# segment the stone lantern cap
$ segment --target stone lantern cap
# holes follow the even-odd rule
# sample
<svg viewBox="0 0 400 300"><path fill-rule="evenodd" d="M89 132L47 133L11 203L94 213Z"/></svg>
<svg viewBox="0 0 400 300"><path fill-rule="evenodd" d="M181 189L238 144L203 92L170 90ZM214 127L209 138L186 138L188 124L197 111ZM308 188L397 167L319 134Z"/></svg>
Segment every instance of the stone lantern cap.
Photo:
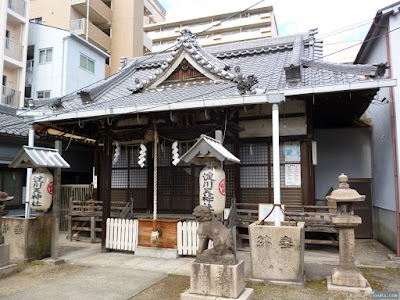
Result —
<svg viewBox="0 0 400 300"><path fill-rule="evenodd" d="M350 188L348 182L348 176L342 173L339 177L338 175L339 183L339 188L333 191L332 191L331 195L326 197L327 200L339 202L360 202L365 200L365 195L361 195L355 190Z"/></svg>
<svg viewBox="0 0 400 300"><path fill-rule="evenodd" d="M0 203L7 201L13 200L15 198L12 196L10 196L5 192L0 191Z"/></svg>

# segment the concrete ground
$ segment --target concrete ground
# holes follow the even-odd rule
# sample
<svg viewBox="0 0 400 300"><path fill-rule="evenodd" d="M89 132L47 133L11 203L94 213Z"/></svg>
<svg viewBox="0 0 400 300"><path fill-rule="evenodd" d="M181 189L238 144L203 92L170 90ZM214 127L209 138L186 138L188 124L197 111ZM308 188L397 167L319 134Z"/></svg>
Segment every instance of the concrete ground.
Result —
<svg viewBox="0 0 400 300"><path fill-rule="evenodd" d="M161 289L165 281L177 282L179 277L166 277L170 274L190 276L190 268L194 258L190 257L182 257L178 259L167 259L139 257L131 253L113 252L101 253L99 244L93 244L75 241L71 242L65 239L65 235L60 236L60 257L66 260L66 266L44 266L40 264L33 266L25 265L19 273L8 278L0 279L0 299L7 299L122 299L128 299L138 294L143 295L149 287L156 289ZM332 269L339 264L338 249L330 246L314 246L306 251L305 257L307 278L317 280L325 279L330 274ZM393 252L374 240L356 240L356 255L357 265L362 268L366 267L379 269L390 268L400 268L400 263L389 260L387 255ZM238 258L245 261L246 278L250 277L251 273L250 266L250 256L248 252L238 252ZM36 268L38 273L34 276L29 276L28 268ZM50 272L56 271L61 273L47 278ZM185 288L188 281L187 277L182 277L184 282ZM47 272L40 275L40 270ZM397 290L400 291L400 284Z"/></svg>

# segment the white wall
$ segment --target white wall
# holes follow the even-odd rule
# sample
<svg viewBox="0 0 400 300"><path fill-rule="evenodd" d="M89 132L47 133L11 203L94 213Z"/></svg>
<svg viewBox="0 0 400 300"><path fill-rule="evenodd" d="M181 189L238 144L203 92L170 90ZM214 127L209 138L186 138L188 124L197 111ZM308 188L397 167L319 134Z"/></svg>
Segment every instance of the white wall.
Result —
<svg viewBox="0 0 400 300"><path fill-rule="evenodd" d="M88 85L98 81L105 77L105 57L92 49L77 39L72 37L68 39L67 50L67 57L66 70L64 79L66 80L66 86L65 93L68 94ZM95 61L95 71L96 72L92 73L80 67L80 53L91 59Z"/></svg>
<svg viewBox="0 0 400 300"><path fill-rule="evenodd" d="M83 40L77 37L73 37L70 32L60 29L38 24L30 24L28 45L34 45L34 67L31 78L32 92L32 98L37 99L37 91L44 91L51 90L51 98L63 96L104 78L105 72L105 56L101 54ZM95 61L95 74L80 68L80 52ZM39 51L46 48L52 48L52 62L48 63L39 64Z"/></svg>
<svg viewBox="0 0 400 300"><path fill-rule="evenodd" d="M314 140L317 141L317 159L318 163L315 167L315 185L316 199L325 199L325 195L331 187L338 188L338 177L341 173L345 173L350 178L371 178L372 173L371 162L370 133L370 128L341 128L339 129L316 129L314 132Z"/></svg>
<svg viewBox="0 0 400 300"><path fill-rule="evenodd" d="M392 133L390 111L390 103L385 102L379 103L382 99L392 100L390 98L389 88L382 88L377 94L376 99L379 101L373 101L365 113L366 117L372 120L372 132L371 136L372 154L372 166L373 170L372 177L372 188L373 206L392 211L395 211L396 202L395 197L394 164L392 146ZM376 63L387 62L386 43L383 28L379 33L379 37L373 40L371 46L363 56L362 63ZM394 31L390 33L390 44L392 72L392 77L397 79L400 72L400 59L398 54L400 50L400 32ZM400 26L400 15L390 17L391 23L390 27L396 26ZM400 127L399 119L400 114L400 105L395 105L396 109L397 123ZM396 94L400 96L399 85L393 89L395 94L393 101L396 98ZM399 127L396 139L399 143ZM397 145L397 154L399 158L399 145Z"/></svg>

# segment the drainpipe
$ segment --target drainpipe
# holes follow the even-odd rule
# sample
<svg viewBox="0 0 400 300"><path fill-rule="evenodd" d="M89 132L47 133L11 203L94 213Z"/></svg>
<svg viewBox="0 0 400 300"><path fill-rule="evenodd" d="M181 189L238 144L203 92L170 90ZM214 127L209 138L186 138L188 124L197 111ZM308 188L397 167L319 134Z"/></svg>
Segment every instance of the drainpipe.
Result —
<svg viewBox="0 0 400 300"><path fill-rule="evenodd" d="M30 181L32 174L32 168L27 168L26 182L25 197L25 219L30 218ZM28 145L29 147L33 147L34 145L34 139L35 133L33 125L30 125L28 139Z"/></svg>
<svg viewBox="0 0 400 300"><path fill-rule="evenodd" d="M389 93L391 101L390 102L390 106L392 137L393 156L394 164L394 169L395 191L396 210L397 232L397 252L396 254L398 258L400 255L400 227L399 204L399 198L398 175L397 160L396 137L395 125L394 106L394 100L393 87L389 87ZM389 78L392 78L391 65L390 58L389 37L388 26L386 26L385 29L386 52L387 56L387 62L389 66L388 71Z"/></svg>
<svg viewBox="0 0 400 300"><path fill-rule="evenodd" d="M87 4L86 19L86 41L88 41L89 25L89 16L90 4L90 0L87 0Z"/></svg>
<svg viewBox="0 0 400 300"><path fill-rule="evenodd" d="M279 104L274 103L272 106L272 138L273 144L273 165L274 187L274 205L281 205L280 181L280 169L279 146ZM278 206L274 206L274 220L275 226L281 226L280 217L281 212Z"/></svg>

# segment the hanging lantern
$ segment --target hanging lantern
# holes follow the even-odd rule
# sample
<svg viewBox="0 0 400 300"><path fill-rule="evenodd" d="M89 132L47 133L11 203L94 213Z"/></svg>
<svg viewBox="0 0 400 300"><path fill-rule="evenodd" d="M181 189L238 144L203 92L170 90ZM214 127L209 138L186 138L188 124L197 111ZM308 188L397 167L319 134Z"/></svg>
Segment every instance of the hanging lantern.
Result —
<svg viewBox="0 0 400 300"><path fill-rule="evenodd" d="M32 210L46 212L50 207L52 202L53 186L53 175L45 168L39 168L31 175L30 190L30 198L31 206Z"/></svg>
<svg viewBox="0 0 400 300"><path fill-rule="evenodd" d="M201 170L200 175L199 181L200 185L200 205L204 205L209 207L214 214L219 214L223 213L225 206L226 195L225 190L225 174L224 170L220 167L220 162L215 159L211 159L206 162L206 166Z"/></svg>

